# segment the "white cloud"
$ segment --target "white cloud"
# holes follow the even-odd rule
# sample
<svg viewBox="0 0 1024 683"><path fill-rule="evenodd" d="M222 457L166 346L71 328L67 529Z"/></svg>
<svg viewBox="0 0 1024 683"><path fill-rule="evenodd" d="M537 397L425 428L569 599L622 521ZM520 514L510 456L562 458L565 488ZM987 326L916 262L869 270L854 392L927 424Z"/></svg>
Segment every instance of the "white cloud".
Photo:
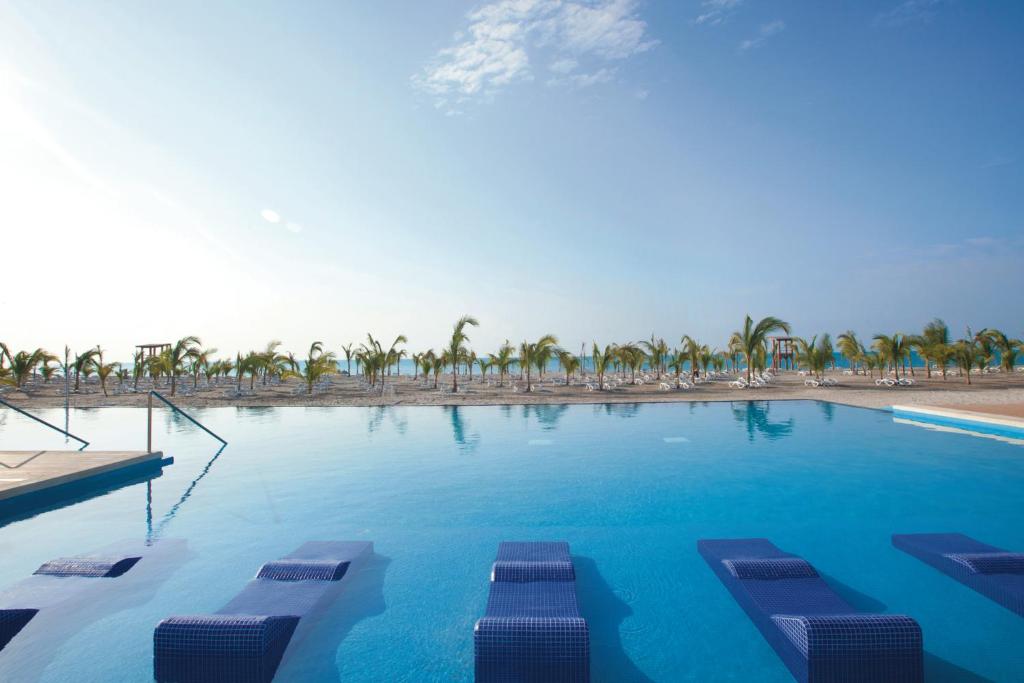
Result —
<svg viewBox="0 0 1024 683"><path fill-rule="evenodd" d="M742 41L739 46L739 51L744 52L756 48L762 45L765 41L781 32L785 29L785 23L781 20L775 20L761 26L756 37Z"/></svg>
<svg viewBox="0 0 1024 683"><path fill-rule="evenodd" d="M561 74L567 74L576 69L578 65L578 61L572 58L559 58L548 66L550 71Z"/></svg>
<svg viewBox="0 0 1024 683"><path fill-rule="evenodd" d="M704 0L701 4L701 13L694 19L694 23L699 24L718 25L730 17L742 3L743 0Z"/></svg>
<svg viewBox="0 0 1024 683"><path fill-rule="evenodd" d="M496 0L467 14L469 25L465 31L456 33L456 45L441 50L430 65L412 79L415 86L435 97L435 106L449 114L458 113L459 105L475 98L489 98L508 85L532 80L531 58L538 60L550 59L548 69L554 73L566 75L574 71L586 60L590 69L588 73L548 82L570 83L579 87L610 80L613 70L604 65L652 49L658 42L647 37L647 24L637 16L636 0Z"/></svg>
<svg viewBox="0 0 1024 683"><path fill-rule="evenodd" d="M291 232L297 234L301 232L303 228L300 224L295 223L291 222L287 222L285 228Z"/></svg>
<svg viewBox="0 0 1024 683"><path fill-rule="evenodd" d="M876 25L893 28L910 24L917 24L930 22L934 16L936 10L940 5L945 4L947 0L904 0L890 9L878 14L875 19Z"/></svg>
<svg viewBox="0 0 1024 683"><path fill-rule="evenodd" d="M642 89L637 89L634 93L635 97L640 100L646 100L650 94L649 90L641 88Z"/></svg>
<svg viewBox="0 0 1024 683"><path fill-rule="evenodd" d="M276 211L269 209L263 209L259 214L268 222L275 224L279 223L282 217Z"/></svg>

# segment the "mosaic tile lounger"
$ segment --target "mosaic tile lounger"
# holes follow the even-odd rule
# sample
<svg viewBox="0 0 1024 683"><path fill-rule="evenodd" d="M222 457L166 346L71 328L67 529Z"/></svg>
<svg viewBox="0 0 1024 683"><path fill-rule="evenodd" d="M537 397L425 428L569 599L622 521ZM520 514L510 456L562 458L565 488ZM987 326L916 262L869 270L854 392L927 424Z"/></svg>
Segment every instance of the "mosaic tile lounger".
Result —
<svg viewBox="0 0 1024 683"><path fill-rule="evenodd" d="M256 575L237 596L215 614L170 617L159 623L154 634L154 675L158 682L243 681L271 681L300 622L309 623L311 615L327 606L334 598L351 564L372 554L372 542L321 542L306 543L284 558L264 564Z"/></svg>
<svg viewBox="0 0 1024 683"><path fill-rule="evenodd" d="M138 548L129 549L123 542L92 554L51 560L39 567L32 576L18 583L0 596L0 651L42 610L56 609L63 603L72 603L84 590L100 588L97 582L103 579L120 577L129 570L143 557Z"/></svg>
<svg viewBox="0 0 1024 683"><path fill-rule="evenodd" d="M915 683L923 681L922 633L918 624L908 616L861 613L833 591L810 564L801 558L781 551L767 539L699 540L697 549L798 681L847 683L857 681Z"/></svg>
<svg viewBox="0 0 1024 683"><path fill-rule="evenodd" d="M589 631L586 621L579 615L575 587L575 576L567 542L502 542L492 569L490 591L485 616L477 622L474 631L475 671L477 683L556 681L589 682Z"/></svg>
<svg viewBox="0 0 1024 683"><path fill-rule="evenodd" d="M894 534L891 541L895 547L917 558L1019 615L1024 616L1024 553L1013 553L978 541L968 536L957 533L938 533L934 534Z"/></svg>

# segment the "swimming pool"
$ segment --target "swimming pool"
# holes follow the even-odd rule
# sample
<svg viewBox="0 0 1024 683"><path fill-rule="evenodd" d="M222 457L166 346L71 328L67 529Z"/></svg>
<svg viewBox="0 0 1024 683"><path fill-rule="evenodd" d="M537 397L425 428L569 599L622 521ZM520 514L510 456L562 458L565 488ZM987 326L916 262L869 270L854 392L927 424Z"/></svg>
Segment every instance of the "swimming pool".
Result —
<svg viewBox="0 0 1024 683"><path fill-rule="evenodd" d="M155 445L176 459L160 478L0 527L0 590L32 573L43 561L146 535L186 540L187 549L148 592L115 611L101 609L35 659L17 661L0 651L0 680L39 675L44 681L150 680L153 627L165 615L215 611L239 591L260 565L311 539L373 540L377 554L372 567L339 601L311 637L290 649L277 680L465 681L473 678L473 623L484 613L491 561L501 540L568 540L573 551L581 611L590 623L594 681L791 680L787 670L696 552L697 538L765 536L809 561L857 608L911 614L923 627L929 680L1015 680L1024 669L1024 620L890 546L893 532L959 531L1001 547L1024 550L1020 496L1024 486L1024 448L1010 444L894 423L890 413L815 402L470 407L205 409L194 412L231 443L211 464L218 443L164 413ZM110 408L71 411L71 430L93 441L92 449L141 447L145 437L145 411ZM0 444L4 448L60 448L62 439L7 411L0 411ZM63 411L39 411L43 418L63 424Z"/></svg>

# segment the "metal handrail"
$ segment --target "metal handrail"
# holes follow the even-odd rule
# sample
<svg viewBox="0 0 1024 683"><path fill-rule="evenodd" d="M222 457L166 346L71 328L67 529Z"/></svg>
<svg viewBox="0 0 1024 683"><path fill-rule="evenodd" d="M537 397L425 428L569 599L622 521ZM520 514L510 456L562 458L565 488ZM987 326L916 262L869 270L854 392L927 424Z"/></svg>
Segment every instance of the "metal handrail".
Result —
<svg viewBox="0 0 1024 683"><path fill-rule="evenodd" d="M226 446L228 442L213 432L161 394L153 389L148 392L147 436L147 452L152 453L152 421L153 397L157 398L169 407L183 416L195 425L219 441Z"/></svg>
<svg viewBox="0 0 1024 683"><path fill-rule="evenodd" d="M48 427L57 431L64 435L84 444L77 450L81 451L89 445L89 442L36 416L2 399L0 399L0 403L17 412Z"/></svg>

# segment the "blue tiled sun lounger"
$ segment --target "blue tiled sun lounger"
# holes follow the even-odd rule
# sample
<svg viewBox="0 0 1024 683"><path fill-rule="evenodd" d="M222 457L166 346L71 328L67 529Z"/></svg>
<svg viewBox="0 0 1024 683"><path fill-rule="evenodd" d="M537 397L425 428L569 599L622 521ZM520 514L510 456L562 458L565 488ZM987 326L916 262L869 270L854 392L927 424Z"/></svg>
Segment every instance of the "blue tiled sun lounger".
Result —
<svg viewBox="0 0 1024 683"><path fill-rule="evenodd" d="M308 542L281 560L266 563L238 595L215 614L168 617L158 625L154 634L154 673L157 681L178 683L207 681L228 682L271 681L297 628L333 600L351 564L372 554L372 542Z"/></svg>
<svg viewBox="0 0 1024 683"><path fill-rule="evenodd" d="M0 651L41 611L55 608L64 603L72 603L87 588L96 588L98 580L122 576L141 559L141 554L124 553L123 543L94 554L50 560L39 567L32 576L21 582L0 596Z"/></svg>
<svg viewBox="0 0 1024 683"><path fill-rule="evenodd" d="M546 681L589 682L589 630L586 622L579 613L575 589L575 576L567 542L501 542L492 570L490 590L485 616L477 622L474 631L475 671L477 683L500 683Z"/></svg>
<svg viewBox="0 0 1024 683"><path fill-rule="evenodd" d="M894 534L891 541L895 547L917 558L1019 615L1024 617L1024 553L1013 553L978 541L961 533L938 533L934 534Z"/></svg>
<svg viewBox="0 0 1024 683"><path fill-rule="evenodd" d="M918 683L923 681L922 635L919 625L908 616L861 613L833 591L810 564L801 558L781 551L767 539L699 540L697 549L798 681L843 683L865 681L876 683Z"/></svg>

